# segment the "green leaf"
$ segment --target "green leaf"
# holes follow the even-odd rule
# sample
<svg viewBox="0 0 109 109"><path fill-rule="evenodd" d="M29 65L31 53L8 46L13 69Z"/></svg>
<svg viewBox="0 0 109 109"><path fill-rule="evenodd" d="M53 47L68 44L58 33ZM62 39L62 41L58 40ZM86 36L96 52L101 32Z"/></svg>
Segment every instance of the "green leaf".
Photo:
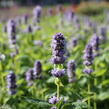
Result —
<svg viewBox="0 0 109 109"><path fill-rule="evenodd" d="M25 97L22 97L24 100L30 103L34 103L40 106L41 107L48 107L53 106L46 101L37 99Z"/></svg>
<svg viewBox="0 0 109 109"><path fill-rule="evenodd" d="M63 105L61 109L74 109L74 107L71 103L67 103Z"/></svg>
<svg viewBox="0 0 109 109"><path fill-rule="evenodd" d="M102 82L102 86L109 85L109 79L105 80Z"/></svg>
<svg viewBox="0 0 109 109"><path fill-rule="evenodd" d="M85 102L77 101L79 102L75 102L71 104L75 106L75 109L87 109L88 108L88 104Z"/></svg>
<svg viewBox="0 0 109 109"><path fill-rule="evenodd" d="M108 99L109 99L109 90L105 92L101 92L98 96L97 99L98 99L102 101Z"/></svg>
<svg viewBox="0 0 109 109"><path fill-rule="evenodd" d="M100 69L95 72L95 73L97 77L99 76L103 76L105 73L107 69Z"/></svg>

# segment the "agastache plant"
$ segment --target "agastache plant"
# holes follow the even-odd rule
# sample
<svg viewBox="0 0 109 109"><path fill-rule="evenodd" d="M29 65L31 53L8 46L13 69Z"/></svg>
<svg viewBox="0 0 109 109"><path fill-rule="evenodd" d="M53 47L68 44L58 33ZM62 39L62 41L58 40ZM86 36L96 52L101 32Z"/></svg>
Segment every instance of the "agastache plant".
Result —
<svg viewBox="0 0 109 109"><path fill-rule="evenodd" d="M9 41L11 45L17 44L16 43L16 24L14 20L9 20L8 23L7 28Z"/></svg>
<svg viewBox="0 0 109 109"><path fill-rule="evenodd" d="M16 82L16 76L13 71L9 71L11 72L7 75L7 86L9 90L9 94L12 95L16 94L17 91L16 90L17 87Z"/></svg>
<svg viewBox="0 0 109 109"><path fill-rule="evenodd" d="M7 26L8 36L11 36L16 34L16 24L14 20L12 19L11 18L8 22Z"/></svg>
<svg viewBox="0 0 109 109"><path fill-rule="evenodd" d="M65 49L66 43L65 38L64 38L62 33L57 33L57 34L53 36L52 45L52 53L53 57L52 60L53 64L63 64L64 63L66 59L64 55L65 53Z"/></svg>
<svg viewBox="0 0 109 109"><path fill-rule="evenodd" d="M65 49L66 43L65 38L64 38L62 33L57 33L57 34L53 36L52 45L51 44L52 48L52 53L53 57L52 58L52 62L53 64L58 66L59 65L63 64L64 63L66 59L64 55L65 53ZM52 73L53 76L57 77L61 77L65 74L65 70L64 69L54 68L51 73Z"/></svg>
<svg viewBox="0 0 109 109"><path fill-rule="evenodd" d="M54 68L51 72L51 73L55 78L55 83L57 86L57 96L53 96L50 100L49 98L49 102L52 104L56 104L55 103L59 102L60 98L60 93L59 95L60 91L60 86L63 86L61 82L60 77L64 76L65 74L65 69L63 69L63 63L64 63L66 59L64 55L65 53L66 41L62 33L58 33L54 35L52 41L52 46L51 44L52 50L52 56L53 54L52 63L54 64Z"/></svg>
<svg viewBox="0 0 109 109"><path fill-rule="evenodd" d="M8 32L8 36L11 50L12 49L14 49L14 52L11 52L11 57L12 57L16 56L19 52L16 42L17 42L16 39L16 30L17 32L16 27L16 22L13 20L9 20L7 27L9 28L7 28Z"/></svg>
<svg viewBox="0 0 109 109"><path fill-rule="evenodd" d="M93 69L91 68L93 64L94 56L93 52L93 48L91 44L92 43L88 43L86 46L85 50L84 51L84 58L83 56L84 60L85 69L83 71L84 73L89 74L91 74L93 71ZM89 78L87 87L88 93L89 95L91 91L91 89L90 78ZM90 96L88 96L88 109L90 109L91 104L90 100ZM90 76L91 75L89 75L89 76ZM95 108L94 107L94 109L95 109Z"/></svg>
<svg viewBox="0 0 109 109"><path fill-rule="evenodd" d="M101 27L100 30L100 38L101 42L105 42L106 40L107 35L107 31L106 27Z"/></svg>
<svg viewBox="0 0 109 109"><path fill-rule="evenodd" d="M33 18L35 23L41 22L40 21L40 20L42 12L42 7L38 5L38 6L35 7L33 11L33 15L35 17Z"/></svg>
<svg viewBox="0 0 109 109"><path fill-rule="evenodd" d="M99 38L95 33L92 38L90 43L91 43L93 50L94 56L98 56L99 54L99 46L100 42Z"/></svg>
<svg viewBox="0 0 109 109"><path fill-rule="evenodd" d="M76 47L78 43L78 39L76 38L72 38L72 44L71 42L72 46L72 47Z"/></svg>
<svg viewBox="0 0 109 109"><path fill-rule="evenodd" d="M29 18L27 14L26 14L23 16L24 24L28 24L28 18Z"/></svg>
<svg viewBox="0 0 109 109"><path fill-rule="evenodd" d="M69 81L69 82L73 82L76 81L76 64L75 60L72 60L68 62L67 67L67 73Z"/></svg>
<svg viewBox="0 0 109 109"><path fill-rule="evenodd" d="M26 80L28 84L28 86L32 86L33 85L34 77L34 73L33 75L34 71L31 67L26 73Z"/></svg>
<svg viewBox="0 0 109 109"><path fill-rule="evenodd" d="M84 52L84 57L83 55L85 68L83 71L84 73L89 74L93 72L93 70L90 66L93 64L93 60L94 58L92 45L90 44L91 43L87 44L85 49Z"/></svg>
<svg viewBox="0 0 109 109"><path fill-rule="evenodd" d="M42 63L40 61L36 61L34 64L34 73L33 74L35 79L41 79L42 77Z"/></svg>

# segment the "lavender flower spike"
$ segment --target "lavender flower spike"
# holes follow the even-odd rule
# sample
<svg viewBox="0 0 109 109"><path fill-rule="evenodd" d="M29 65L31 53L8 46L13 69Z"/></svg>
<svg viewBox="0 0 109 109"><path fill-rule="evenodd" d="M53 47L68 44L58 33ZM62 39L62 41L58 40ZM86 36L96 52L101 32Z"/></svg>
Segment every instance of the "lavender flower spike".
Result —
<svg viewBox="0 0 109 109"><path fill-rule="evenodd" d="M74 60L72 60L68 62L67 67L67 73L69 80L69 82L74 82L76 79L76 72L75 74L76 70L76 64Z"/></svg>
<svg viewBox="0 0 109 109"><path fill-rule="evenodd" d="M42 13L42 7L38 5L38 7L37 5L33 11L34 19L35 22L40 22L40 18Z"/></svg>
<svg viewBox="0 0 109 109"><path fill-rule="evenodd" d="M11 20L8 21L7 28L8 36L11 36L16 34L16 25L15 21L11 19Z"/></svg>
<svg viewBox="0 0 109 109"><path fill-rule="evenodd" d="M40 61L36 61L34 65L34 72L35 80L37 78L41 78L42 74L41 76L42 70L42 65Z"/></svg>
<svg viewBox="0 0 109 109"><path fill-rule="evenodd" d="M91 44L93 48L93 50L97 51L98 49L99 51L99 37L95 34L94 34L91 41Z"/></svg>
<svg viewBox="0 0 109 109"><path fill-rule="evenodd" d="M83 59L84 57L84 64L86 68L83 70L83 72L89 74L93 72L93 69L89 68L89 65L90 67L93 63L94 56L93 55L93 49L91 44L88 44L86 47L85 52L84 50L85 53Z"/></svg>
<svg viewBox="0 0 109 109"><path fill-rule="evenodd" d="M33 84L34 77L33 72L34 72L32 68L30 68L26 73L26 80L28 84L28 86L34 85Z"/></svg>
<svg viewBox="0 0 109 109"><path fill-rule="evenodd" d="M89 66L93 64L93 59L94 59L92 46L93 45L89 44L85 47L87 48L83 51L85 52L83 59L84 57L84 64L87 66Z"/></svg>
<svg viewBox="0 0 109 109"><path fill-rule="evenodd" d="M62 33L58 33L54 35L53 38L51 48L52 46L52 53L53 57L52 60L53 64L63 64L65 61L66 60L64 56L65 52L66 45L66 41Z"/></svg>
<svg viewBox="0 0 109 109"><path fill-rule="evenodd" d="M16 94L17 91L16 90L17 87L16 82L16 77L13 71L9 71L11 72L7 75L7 85L9 86L7 86L9 90L9 94L12 95Z"/></svg>
<svg viewBox="0 0 109 109"><path fill-rule="evenodd" d="M93 49L94 55L94 56L98 56L99 54L99 49L100 39L99 38L95 33L93 37L92 36L91 44Z"/></svg>

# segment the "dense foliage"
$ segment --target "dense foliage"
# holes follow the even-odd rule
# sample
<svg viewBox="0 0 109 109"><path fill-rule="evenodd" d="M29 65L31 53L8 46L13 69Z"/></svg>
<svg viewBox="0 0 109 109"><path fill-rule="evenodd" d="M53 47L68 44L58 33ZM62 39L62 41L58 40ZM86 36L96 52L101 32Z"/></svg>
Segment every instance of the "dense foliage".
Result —
<svg viewBox="0 0 109 109"><path fill-rule="evenodd" d="M107 12L104 13L104 18L102 23L95 19L100 16L95 16L96 18L89 17L87 16L77 15L73 12L69 10L64 13L60 12L62 11L61 6L56 7L57 13L55 16L52 12L52 8L48 10L48 14L44 16L43 9L39 6L34 9L32 18L27 15L19 16L6 22L1 21L0 26L0 85L0 109L51 109L108 109L109 107L109 52L108 44L109 39L108 35L109 13Z"/></svg>

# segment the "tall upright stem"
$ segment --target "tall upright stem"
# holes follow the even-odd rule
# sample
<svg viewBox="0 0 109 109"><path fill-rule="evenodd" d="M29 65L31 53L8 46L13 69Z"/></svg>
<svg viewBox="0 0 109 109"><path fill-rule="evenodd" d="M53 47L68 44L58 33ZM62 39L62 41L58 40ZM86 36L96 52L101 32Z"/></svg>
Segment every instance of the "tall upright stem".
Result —
<svg viewBox="0 0 109 109"><path fill-rule="evenodd" d="M94 92L94 109L97 109L96 98L96 92ZM94 86L98 85L97 84L97 80L98 79L94 78Z"/></svg>
<svg viewBox="0 0 109 109"><path fill-rule="evenodd" d="M90 80L88 83L88 109L90 109L91 104L90 101L90 89L91 91Z"/></svg>
<svg viewBox="0 0 109 109"><path fill-rule="evenodd" d="M58 84L57 86L57 98L59 99L60 94L58 93L60 93L59 86Z"/></svg>

